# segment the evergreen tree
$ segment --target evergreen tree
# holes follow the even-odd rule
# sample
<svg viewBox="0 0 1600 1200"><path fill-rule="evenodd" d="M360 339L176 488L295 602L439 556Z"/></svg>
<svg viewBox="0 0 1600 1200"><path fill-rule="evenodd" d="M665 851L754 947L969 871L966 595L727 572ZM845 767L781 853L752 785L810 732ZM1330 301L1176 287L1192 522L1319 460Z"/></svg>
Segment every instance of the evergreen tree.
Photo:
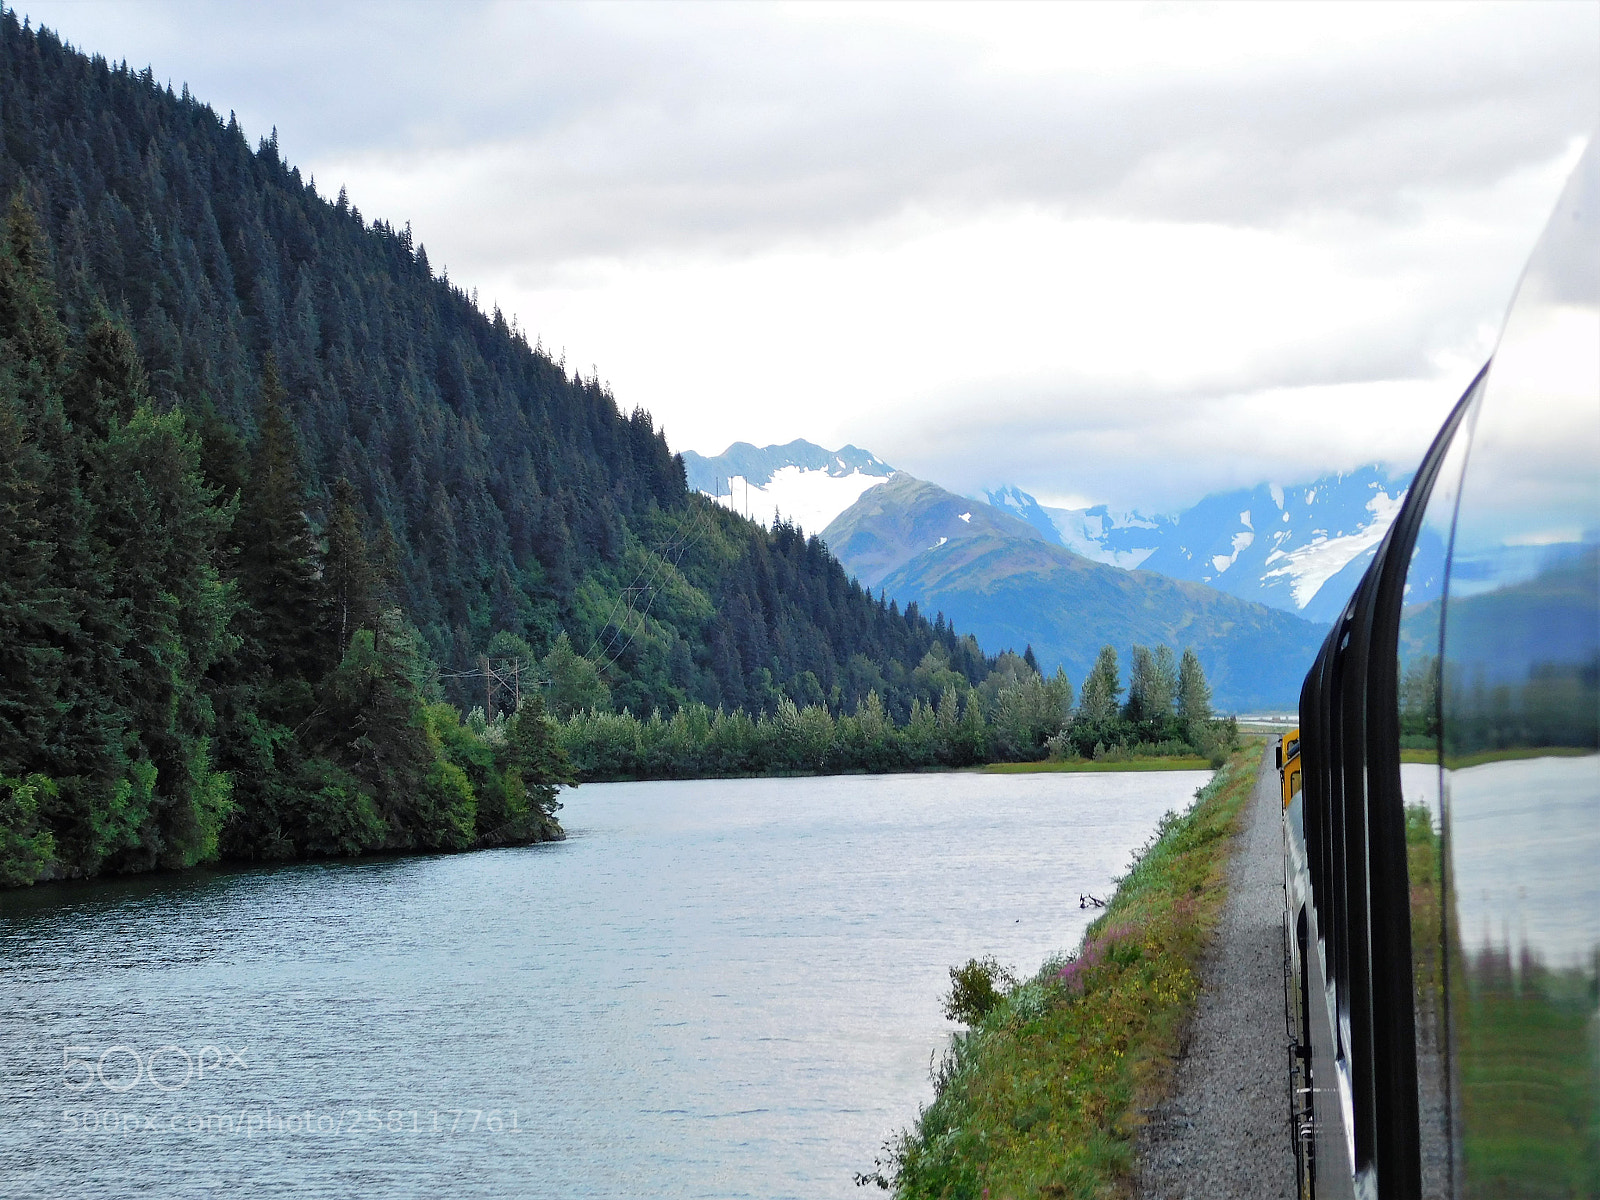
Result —
<svg viewBox="0 0 1600 1200"><path fill-rule="evenodd" d="M150 403L148 381L134 340L125 327L102 314L88 332L78 363L65 388L65 412L79 438L87 442L105 441L115 425L128 423L138 405Z"/></svg>
<svg viewBox="0 0 1600 1200"><path fill-rule="evenodd" d="M1199 746L1203 731L1212 719L1211 694L1199 661L1193 650L1186 648L1182 656L1178 676L1177 702L1179 718L1192 744Z"/></svg>
<svg viewBox="0 0 1600 1200"><path fill-rule="evenodd" d="M382 846L393 849L462 849L475 839L476 802L461 770L445 761L439 741L429 723L421 680L426 670L414 634L395 616L382 621L380 630L357 630L340 664L318 688L319 706L313 732L314 744L331 760L349 772L374 799L387 828Z"/></svg>
<svg viewBox="0 0 1600 1200"><path fill-rule="evenodd" d="M284 407L284 392L272 357L264 363L260 394L260 430L238 516L238 579L251 616L246 627L246 649L262 672L284 679L309 679L317 675L317 634L321 627L314 537L305 513L305 489L299 473L294 431Z"/></svg>
<svg viewBox="0 0 1600 1200"><path fill-rule="evenodd" d="M360 628L375 629L378 613L378 577L370 561L358 511L355 489L348 479L341 477L336 483L326 531L327 548L323 558L322 581L325 595L324 602L329 621L329 632L337 653L342 656L354 632Z"/></svg>
<svg viewBox="0 0 1600 1200"><path fill-rule="evenodd" d="M531 798L548 811L554 811L555 785L574 782L570 761L557 740L538 693L529 693L521 701L507 728L504 753L506 766L517 771Z"/></svg>
<svg viewBox="0 0 1600 1200"><path fill-rule="evenodd" d="M61 619L60 602L50 585L52 548L39 504L49 464L33 437L19 390L11 349L0 339L0 777L12 776L34 764L46 736L51 682L57 675L61 656L52 636ZM0 252L0 283L3 287L7 256Z"/></svg>
<svg viewBox="0 0 1600 1200"><path fill-rule="evenodd" d="M206 485L199 464L199 447L179 413L156 414L141 400L124 426L115 416L101 456L104 493L97 497L96 513L103 525L102 542L109 548L113 587L125 632L124 669L116 675L112 697L137 743L137 759L154 767L155 810L140 835L141 854L148 865L184 866L217 857L221 825L232 809L230 780L213 769L210 748L214 712L203 693L205 673L233 646L227 629L237 607L233 588L221 581L214 559L231 516ZM106 389L116 413L123 408L114 388ZM131 353L131 339L118 344Z"/></svg>

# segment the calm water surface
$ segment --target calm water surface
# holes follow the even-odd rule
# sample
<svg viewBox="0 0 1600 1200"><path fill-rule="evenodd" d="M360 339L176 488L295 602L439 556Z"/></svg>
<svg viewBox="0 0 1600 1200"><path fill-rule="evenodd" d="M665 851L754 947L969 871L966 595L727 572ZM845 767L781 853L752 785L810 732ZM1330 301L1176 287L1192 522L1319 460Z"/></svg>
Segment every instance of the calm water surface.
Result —
<svg viewBox="0 0 1600 1200"><path fill-rule="evenodd" d="M455 856L289 867L33 889L0 895L0 1195L195 1196L217 1193L461 1197L836 1197L862 1195L850 1180L931 1095L929 1064L952 1028L938 1012L949 964L987 953L1027 970L1076 943L1092 913L1078 909L1079 892L1105 893L1165 810L1187 806L1204 772L1021 776L940 775L593 785L565 793L566 843Z"/></svg>

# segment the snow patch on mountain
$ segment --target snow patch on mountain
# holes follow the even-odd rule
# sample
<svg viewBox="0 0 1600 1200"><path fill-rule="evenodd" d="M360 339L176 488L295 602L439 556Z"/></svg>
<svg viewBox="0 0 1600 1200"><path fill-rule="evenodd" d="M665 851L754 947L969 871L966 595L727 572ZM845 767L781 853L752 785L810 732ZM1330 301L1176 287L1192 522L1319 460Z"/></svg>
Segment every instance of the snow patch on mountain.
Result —
<svg viewBox="0 0 1600 1200"><path fill-rule="evenodd" d="M1220 574L1226 571L1237 562L1241 552L1251 546L1254 540L1254 532L1247 531L1233 534L1231 554L1213 556L1212 561L1215 570ZM1248 524L1248 512L1241 514L1241 518Z"/></svg>
<svg viewBox="0 0 1600 1200"><path fill-rule="evenodd" d="M1048 539L1094 561L1127 569L1137 569L1159 546L1162 532L1171 522L1171 518L1148 516L1137 512L1112 510L1104 505L1080 509L1041 506L1034 497L1014 486L1008 486L985 493L989 503L1028 522Z"/></svg>
<svg viewBox="0 0 1600 1200"><path fill-rule="evenodd" d="M1264 483L1254 488L1210 496L1189 509L1172 516L1113 511L1103 505L1079 510L1044 507L1027 493L1009 486L988 493L989 502L1027 521L1056 543L1103 564L1158 571L1171 577L1209 584L1229 593L1318 620L1333 619L1344 601L1326 589L1347 591L1346 576L1369 560L1398 512L1410 477L1393 477L1377 464L1297 485ZM1430 596L1407 596L1413 604Z"/></svg>
<svg viewBox="0 0 1600 1200"><path fill-rule="evenodd" d="M1354 533L1331 537L1323 530L1315 530L1311 541L1289 551L1274 549L1265 560L1266 566L1283 559L1283 565L1263 573L1263 581L1286 578L1297 606L1303 610L1327 582L1358 556L1373 550L1383 538L1403 502L1405 490L1401 488L1395 496L1379 489L1365 505L1373 517L1371 523Z"/></svg>
<svg viewBox="0 0 1600 1200"><path fill-rule="evenodd" d="M833 451L799 439L788 444L756 447L748 443L736 442L719 456L703 456L690 451L682 453L689 486L730 509L771 526L784 519L811 533L818 533L859 499L864 492L894 476L895 470L871 453L849 445Z"/></svg>
<svg viewBox="0 0 1600 1200"><path fill-rule="evenodd" d="M854 471L845 475L833 475L825 471L786 466L775 471L765 483L753 483L745 477L735 475L723 481L728 489L725 494L706 493L719 504L770 526L784 519L811 533L819 532L870 488L885 482L885 477Z"/></svg>

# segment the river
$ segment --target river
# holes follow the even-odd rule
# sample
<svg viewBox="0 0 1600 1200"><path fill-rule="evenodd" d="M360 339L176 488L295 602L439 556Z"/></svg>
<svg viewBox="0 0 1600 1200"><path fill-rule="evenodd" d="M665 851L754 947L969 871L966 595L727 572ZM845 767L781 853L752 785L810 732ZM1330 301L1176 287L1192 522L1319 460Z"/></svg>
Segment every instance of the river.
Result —
<svg viewBox="0 0 1600 1200"><path fill-rule="evenodd" d="M0 1194L7 1196L199 1196L215 1194L405 1197L835 1197L863 1195L850 1181L931 1096L929 1065L953 1028L938 1011L950 965L987 953L1032 972L1046 956L1073 946L1094 912L1079 909L1080 891L1105 896L1166 809L1186 807L1207 773L886 776L589 785L564 793L567 842L470 854L298 865L47 886L0 894L0 1054L7 1080L0 1106Z"/></svg>

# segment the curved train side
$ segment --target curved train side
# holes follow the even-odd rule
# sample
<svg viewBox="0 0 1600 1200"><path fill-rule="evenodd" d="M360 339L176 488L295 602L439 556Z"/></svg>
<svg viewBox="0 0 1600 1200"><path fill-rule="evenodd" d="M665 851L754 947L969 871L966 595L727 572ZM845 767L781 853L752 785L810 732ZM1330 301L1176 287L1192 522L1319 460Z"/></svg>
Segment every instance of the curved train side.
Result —
<svg viewBox="0 0 1600 1200"><path fill-rule="evenodd" d="M1404 504L1306 676L1298 726L1279 745L1285 861L1286 1017L1290 1034L1289 1111L1303 1198L1600 1197L1600 159L1591 141L1528 265L1493 356L1451 412L1419 468Z"/></svg>

